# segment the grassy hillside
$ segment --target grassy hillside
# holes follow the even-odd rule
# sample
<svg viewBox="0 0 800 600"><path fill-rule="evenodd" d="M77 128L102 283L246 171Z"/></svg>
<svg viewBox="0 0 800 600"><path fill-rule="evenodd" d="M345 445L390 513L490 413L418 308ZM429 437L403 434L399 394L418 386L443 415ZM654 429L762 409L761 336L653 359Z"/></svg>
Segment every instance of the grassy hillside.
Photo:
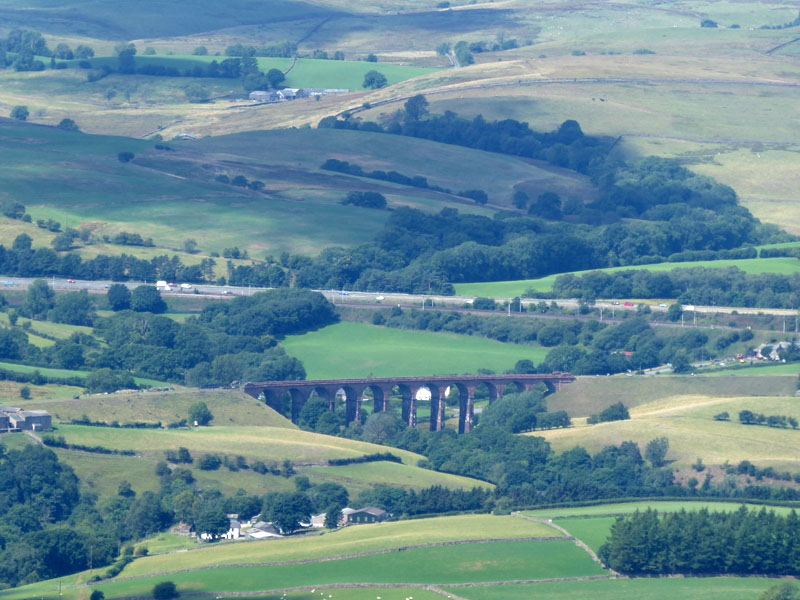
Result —
<svg viewBox="0 0 800 600"><path fill-rule="evenodd" d="M716 261L694 261L678 263L665 263L607 268L597 270L610 273L631 270L646 270L654 272L670 271L674 269L686 269L695 267L716 268L723 268L735 267L749 274L771 274L790 275L800 272L800 263L797 259L785 257L776 258L720 260ZM522 294L528 289L540 292L548 292L552 290L553 283L559 274L536 279L499 282L473 283L455 284L456 294L462 296L473 296L511 298ZM592 271L580 271L571 273L578 276Z"/></svg>
<svg viewBox="0 0 800 600"><path fill-rule="evenodd" d="M295 425L259 401L237 390L192 390L190 391L152 392L118 395L85 395L78 399L68 398L48 398L40 401L36 404L52 413L57 421L66 422L86 416L93 421L128 423L134 422L169 423L188 418L189 407L200 400L206 403L214 416L213 425L236 426L263 426L296 429Z"/></svg>
<svg viewBox="0 0 800 600"><path fill-rule="evenodd" d="M797 378L788 375L784 376L731 375L721 372L716 376L691 377L687 376L616 377L578 377L575 382L565 386L557 393L548 397L548 405L551 410L565 410L573 417L587 417L617 402L633 407L676 396L697 395L716 397L770 396L792 396L796 390ZM761 367L755 372L760 373L773 367ZM793 365L780 365L779 368Z"/></svg>
<svg viewBox="0 0 800 600"><path fill-rule="evenodd" d="M700 458L708 465L720 465L726 462L735 465L743 460L748 460L760 467L772 466L781 471L800 472L800 431L741 425L738 421L739 410L751 410L768 415L785 415L799 418L800 414L794 397L775 398L765 397L729 398L692 395L667 398L636 406L630 410L631 419L589 426L576 421L573 428L536 434L546 438L557 452L581 445L593 454L606 446L628 440L638 443L643 450L648 442L657 437L666 437L671 441L667 458L673 466L686 468ZM725 411L731 415L731 422L715 421L712 416Z"/></svg>
<svg viewBox="0 0 800 600"><path fill-rule="evenodd" d="M215 453L231 455L241 455L253 460L274 461L292 460L297 463L319 463L332 458L346 458L384 451L383 447L351 440L280 427L254 427L216 426L186 430L136 429L121 429L61 424L58 428L58 434L64 436L67 442L92 446L97 445L122 450L132 450L143 455L162 457L164 450L186 447L193 453ZM415 464L421 456L401 450L392 450L408 464Z"/></svg>
<svg viewBox="0 0 800 600"><path fill-rule="evenodd" d="M369 239L378 231L390 213L342 205L338 202L351 190L378 191L387 196L391 207L407 205L437 212L447 205L469 212L492 213L468 200L436 192L323 171L318 168L329 158L347 160L369 169L394 170L410 176L423 175L432 183L458 191L463 188L486 189L493 203L508 204L515 185L532 186L542 190L559 189L592 190L587 180L567 172L493 154L431 142L370 133L332 130L290 130L254 133L170 144L174 152L155 149L153 143L125 138L88 135L0 120L0 148L13 149L0 169L0 178L7 198L25 203L34 218L53 218L72 227L89 227L97 238L129 230L154 239L157 249L89 246L79 251L84 254L134 252L146 257L164 253L164 249L180 248L186 238L198 239L201 256L184 258L190 264L209 252L235 246L248 249L255 258L282 250L313 253L328 245L353 245ZM263 193L216 182L214 176L221 173L264 181L267 187ZM34 226L5 220L10 238L25 231L40 244L48 244L53 236ZM131 164L118 162L117 153L131 151L137 156ZM453 163L463 167L454 172Z"/></svg>
<svg viewBox="0 0 800 600"><path fill-rule="evenodd" d="M543 347L503 343L483 338L453 334L400 330L350 322L343 322L300 336L288 336L282 344L290 355L295 356L303 362L309 379L365 377L442 375L473 372L481 367L500 372L512 368L518 360L527 358L537 364L543 360L547 351Z"/></svg>
<svg viewBox="0 0 800 600"><path fill-rule="evenodd" d="M111 582L100 586L108 597L139 593L139 589L150 589L160 574L188 568L224 567L171 576L187 592L192 589L228 591L269 589L338 582L359 581L382 583L414 583L494 580L498 577L519 578L543 577L548 572L565 574L598 573L599 569L583 552L568 542L513 542L521 538L559 538L561 534L548 526L507 516L474 515L405 521L352 527L320 536L301 536L266 542L239 543L211 546L196 550L146 558L135 561L125 569L124 576L137 578L126 582ZM510 541L492 544L477 544L410 550L391 556L375 556L283 567L235 567L245 564L341 557L359 552L374 552L410 546L456 541L480 540L487 538ZM4 593L4 597L14 598L21 594L48 594L52 581ZM66 598L74 598L84 590L74 585L86 579L80 575L66 578L64 592ZM444 559L449 564L446 570L439 568Z"/></svg>

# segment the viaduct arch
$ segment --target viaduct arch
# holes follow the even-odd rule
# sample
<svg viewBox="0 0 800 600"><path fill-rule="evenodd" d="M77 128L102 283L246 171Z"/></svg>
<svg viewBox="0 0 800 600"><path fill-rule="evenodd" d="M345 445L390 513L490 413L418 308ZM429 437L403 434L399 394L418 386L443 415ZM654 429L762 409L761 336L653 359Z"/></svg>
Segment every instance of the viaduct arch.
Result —
<svg viewBox="0 0 800 600"><path fill-rule="evenodd" d="M340 389L344 391L346 400L346 423L360 419L362 397L368 388L373 395L373 412L380 412L389 410L389 399L394 388L398 388L402 401L402 419L411 427L418 427L416 398L420 389L427 388L431 394L430 430L437 431L444 429L445 419L446 389L453 386L459 390L459 433L469 432L473 428L475 391L483 384L488 388L490 403L500 397L508 386L514 384L517 389L528 391L543 383L550 393L557 391L564 385L574 381L575 377L568 373L551 373L553 374L471 375L326 380L249 383L244 384L244 392L256 398L262 398L270 407L283 414L285 400L290 397L292 422L297 422L303 406L313 394L328 401L330 410L334 410L335 396Z"/></svg>

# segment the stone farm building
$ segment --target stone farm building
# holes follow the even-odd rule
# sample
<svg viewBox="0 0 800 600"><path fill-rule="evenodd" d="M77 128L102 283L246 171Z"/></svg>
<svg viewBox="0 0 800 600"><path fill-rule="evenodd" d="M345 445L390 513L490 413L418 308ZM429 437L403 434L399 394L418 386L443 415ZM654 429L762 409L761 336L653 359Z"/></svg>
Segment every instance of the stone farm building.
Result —
<svg viewBox="0 0 800 600"><path fill-rule="evenodd" d="M25 410L14 407L4 407L0 406L0 432L17 431L46 431L52 429L52 417L47 411L39 410Z"/></svg>

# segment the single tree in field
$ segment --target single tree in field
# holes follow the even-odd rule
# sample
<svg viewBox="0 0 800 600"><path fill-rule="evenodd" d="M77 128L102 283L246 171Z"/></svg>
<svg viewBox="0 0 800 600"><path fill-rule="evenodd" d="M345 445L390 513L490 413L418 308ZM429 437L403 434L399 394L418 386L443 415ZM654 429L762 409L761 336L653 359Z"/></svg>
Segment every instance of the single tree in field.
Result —
<svg viewBox="0 0 800 600"><path fill-rule="evenodd" d="M665 437L660 437L652 440L646 445L645 458L650 461L654 467L660 467L665 464L665 460L669 447L669 440Z"/></svg>
<svg viewBox="0 0 800 600"><path fill-rule="evenodd" d="M73 119L68 118L64 118L59 122L58 128L63 130L70 131L80 131L79 127Z"/></svg>
<svg viewBox="0 0 800 600"><path fill-rule="evenodd" d="M376 70L370 70L365 74L362 86L363 88L372 89L379 89L385 87L388 83L388 82L385 76Z"/></svg>
<svg viewBox="0 0 800 600"><path fill-rule="evenodd" d="M17 105L12 108L10 115L11 118L22 121L26 121L30 114L27 106L21 105Z"/></svg>
<svg viewBox="0 0 800 600"><path fill-rule="evenodd" d="M205 402L198 402L190 406L189 411L189 415L191 423L196 423L201 426L207 425L213 418L212 414Z"/></svg>
<svg viewBox="0 0 800 600"><path fill-rule="evenodd" d="M164 581L155 585L152 590L152 595L154 600L171 600L180 596L174 583L170 581Z"/></svg>
<svg viewBox="0 0 800 600"><path fill-rule="evenodd" d="M424 95L420 94L414 96L405 102L404 107L406 116L408 120L415 121L422 119L428 114L428 102Z"/></svg>

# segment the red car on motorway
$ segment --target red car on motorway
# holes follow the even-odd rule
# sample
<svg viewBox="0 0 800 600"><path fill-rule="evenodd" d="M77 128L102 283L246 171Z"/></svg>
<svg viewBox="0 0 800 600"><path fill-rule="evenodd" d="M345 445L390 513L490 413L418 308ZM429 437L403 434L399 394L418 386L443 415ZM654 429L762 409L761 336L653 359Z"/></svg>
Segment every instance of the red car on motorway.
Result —
<svg viewBox="0 0 800 600"><path fill-rule="evenodd" d="M635 305L631 302L625 302L624 305L626 307L632 307Z"/></svg>

